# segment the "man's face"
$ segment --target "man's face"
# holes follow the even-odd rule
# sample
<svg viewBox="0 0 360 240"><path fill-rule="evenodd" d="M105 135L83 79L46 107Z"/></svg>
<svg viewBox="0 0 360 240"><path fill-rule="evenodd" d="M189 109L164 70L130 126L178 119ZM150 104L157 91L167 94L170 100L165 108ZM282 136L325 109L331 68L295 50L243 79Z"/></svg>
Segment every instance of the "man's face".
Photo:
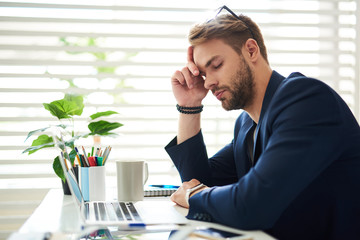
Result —
<svg viewBox="0 0 360 240"><path fill-rule="evenodd" d="M205 81L204 86L213 92L213 94L218 100L222 102L222 105L225 110L244 109L250 105L254 98L254 79L252 71L242 55L240 55L232 48L221 40L217 39L213 39L194 47L194 60L200 71L200 73L204 78Z"/></svg>

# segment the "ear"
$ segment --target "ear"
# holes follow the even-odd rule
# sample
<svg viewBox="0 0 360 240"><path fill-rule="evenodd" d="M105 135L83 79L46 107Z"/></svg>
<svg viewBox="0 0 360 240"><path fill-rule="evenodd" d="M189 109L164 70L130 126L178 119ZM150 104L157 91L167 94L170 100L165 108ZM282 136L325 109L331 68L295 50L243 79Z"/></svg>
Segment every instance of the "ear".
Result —
<svg viewBox="0 0 360 240"><path fill-rule="evenodd" d="M260 49L256 41L256 40L249 38L244 45L244 48L245 54L251 62L253 62L257 61L260 55Z"/></svg>

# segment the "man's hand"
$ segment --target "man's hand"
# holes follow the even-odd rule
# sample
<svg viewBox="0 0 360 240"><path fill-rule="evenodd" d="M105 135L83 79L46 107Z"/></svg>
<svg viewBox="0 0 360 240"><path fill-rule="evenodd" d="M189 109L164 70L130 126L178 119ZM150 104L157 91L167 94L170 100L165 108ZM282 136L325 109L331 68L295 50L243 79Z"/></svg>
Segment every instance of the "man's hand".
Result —
<svg viewBox="0 0 360 240"><path fill-rule="evenodd" d="M170 200L183 207L188 208L189 208L189 206L185 198L187 188L188 189L190 189L200 184L200 182L196 179L192 179L191 181L187 182L183 182L182 186L180 186L176 192L171 195ZM204 187L201 188L193 192L190 196L190 197L207 188L204 184Z"/></svg>
<svg viewBox="0 0 360 240"><path fill-rule="evenodd" d="M193 47L191 46L188 47L187 56L187 67L189 70L193 75L194 76L199 76L199 70L194 62L193 53Z"/></svg>
<svg viewBox="0 0 360 240"><path fill-rule="evenodd" d="M203 99L207 95L208 91L204 86L204 81L203 77L199 75L199 71L197 67L194 62L193 55L193 47L189 46L187 54L187 65L180 72L179 70L174 73L171 79L172 86L173 92L178 104L182 106L189 106L187 107L196 106L200 106Z"/></svg>

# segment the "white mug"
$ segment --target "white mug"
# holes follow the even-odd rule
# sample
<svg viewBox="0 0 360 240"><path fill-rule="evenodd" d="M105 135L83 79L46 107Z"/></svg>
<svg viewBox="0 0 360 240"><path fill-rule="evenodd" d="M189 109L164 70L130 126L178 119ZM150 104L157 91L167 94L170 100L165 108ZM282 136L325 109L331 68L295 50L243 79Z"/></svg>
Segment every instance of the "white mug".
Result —
<svg viewBox="0 0 360 240"><path fill-rule="evenodd" d="M118 197L118 201L139 201L143 200L144 194L144 185L148 178L148 166L146 162L142 160L116 160L117 176L117 183Z"/></svg>

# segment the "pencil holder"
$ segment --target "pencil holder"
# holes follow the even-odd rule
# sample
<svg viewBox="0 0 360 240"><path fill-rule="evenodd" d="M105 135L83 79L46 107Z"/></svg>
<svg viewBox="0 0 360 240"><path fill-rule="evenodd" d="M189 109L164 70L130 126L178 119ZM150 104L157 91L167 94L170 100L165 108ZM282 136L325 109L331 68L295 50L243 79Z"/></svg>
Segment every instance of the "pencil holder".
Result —
<svg viewBox="0 0 360 240"><path fill-rule="evenodd" d="M102 201L106 200L106 196L105 175L106 175L105 166L94 166L92 167L80 167L80 177L79 175L80 183L80 187L85 201Z"/></svg>

